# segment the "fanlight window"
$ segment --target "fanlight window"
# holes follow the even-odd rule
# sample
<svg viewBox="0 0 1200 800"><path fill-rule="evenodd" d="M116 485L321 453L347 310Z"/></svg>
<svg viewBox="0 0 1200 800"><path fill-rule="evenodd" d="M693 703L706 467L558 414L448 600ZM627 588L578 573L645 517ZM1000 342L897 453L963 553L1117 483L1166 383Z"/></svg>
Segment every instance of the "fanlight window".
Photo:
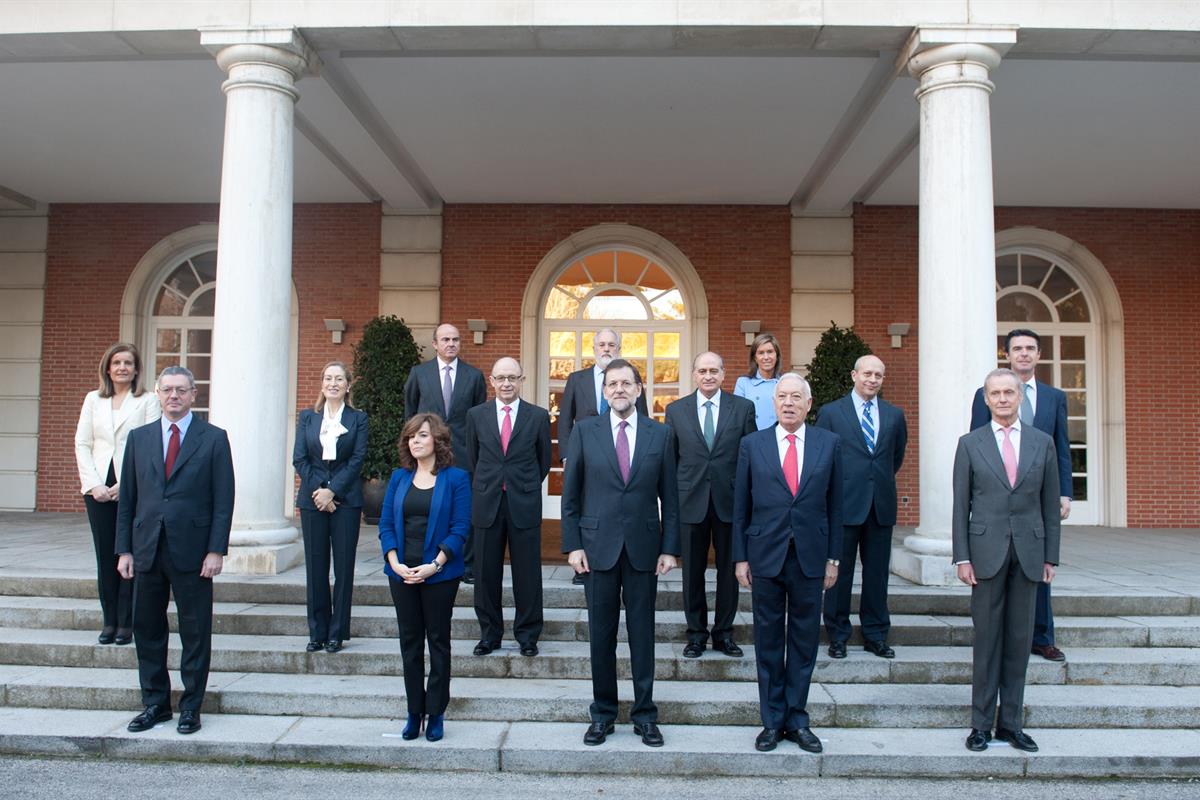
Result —
<svg viewBox="0 0 1200 800"><path fill-rule="evenodd" d="M649 320L676 321L685 319L685 308L681 293L665 270L651 258L629 250L605 250L580 258L569 265L561 274L548 296L544 309L544 318L548 320Z"/></svg>

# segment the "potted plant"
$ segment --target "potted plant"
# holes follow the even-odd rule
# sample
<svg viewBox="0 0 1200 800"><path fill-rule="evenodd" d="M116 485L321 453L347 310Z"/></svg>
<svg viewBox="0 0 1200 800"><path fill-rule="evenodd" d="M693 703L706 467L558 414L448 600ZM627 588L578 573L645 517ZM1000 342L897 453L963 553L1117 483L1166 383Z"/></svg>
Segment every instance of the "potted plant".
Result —
<svg viewBox="0 0 1200 800"><path fill-rule="evenodd" d="M411 369L421 361L421 354L410 329L403 321L393 315L376 317L364 326L361 339L354 347L353 371L355 377L352 394L355 405L369 415L368 447L362 470L364 503L363 514L367 524L377 524L389 477L398 463L397 444L405 420L404 387Z"/></svg>
<svg viewBox="0 0 1200 800"><path fill-rule="evenodd" d="M816 412L821 406L840 398L849 392L853 384L850 374L858 358L871 352L866 343L850 328L841 329L831 321L831 327L824 332L814 352L813 360L807 365L807 378L812 390L813 402L807 422L815 424Z"/></svg>

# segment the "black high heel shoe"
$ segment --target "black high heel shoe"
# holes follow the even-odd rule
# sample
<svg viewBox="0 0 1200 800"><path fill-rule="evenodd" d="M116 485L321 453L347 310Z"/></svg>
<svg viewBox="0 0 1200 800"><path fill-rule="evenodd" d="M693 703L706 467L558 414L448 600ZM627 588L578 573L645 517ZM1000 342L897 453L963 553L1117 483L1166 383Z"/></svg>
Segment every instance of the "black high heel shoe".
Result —
<svg viewBox="0 0 1200 800"><path fill-rule="evenodd" d="M406 740L414 740L419 737L424 719L424 715L418 715L408 714L407 722L401 733L402 738Z"/></svg>
<svg viewBox="0 0 1200 800"><path fill-rule="evenodd" d="M116 636L116 632L115 628L103 628L98 637L98 643L102 645L109 645L114 643Z"/></svg>
<svg viewBox="0 0 1200 800"><path fill-rule="evenodd" d="M317 652L323 650L325 646L325 642L317 640L313 640L308 642L305 649L309 653Z"/></svg>

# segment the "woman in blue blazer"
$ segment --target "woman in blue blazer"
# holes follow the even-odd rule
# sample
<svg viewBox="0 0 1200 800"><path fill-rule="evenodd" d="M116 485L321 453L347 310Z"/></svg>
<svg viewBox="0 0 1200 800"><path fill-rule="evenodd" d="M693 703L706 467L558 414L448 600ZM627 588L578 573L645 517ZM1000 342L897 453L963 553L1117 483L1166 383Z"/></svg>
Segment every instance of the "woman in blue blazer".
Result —
<svg viewBox="0 0 1200 800"><path fill-rule="evenodd" d="M305 553L309 639L306 651L336 653L342 649L343 641L351 638L350 629L354 568L359 537L362 504L361 471L367 450L368 414L352 408L349 397L350 373L342 362L333 361L323 367L321 392L312 410L303 410L298 420L292 461L301 479L296 504L300 511ZM331 596L329 580L331 550L335 583Z"/></svg>
<svg viewBox="0 0 1200 800"><path fill-rule="evenodd" d="M408 720L402 732L403 739L416 739L425 721L426 739L436 742L443 737L444 715L449 699L451 616L464 567L463 550L471 525L471 495L469 473L452 465L454 460L449 427L435 414L423 413L413 416L402 429L399 446L401 467L393 471L382 507L378 530L397 617L407 700ZM431 654L428 684L423 686L425 641Z"/></svg>

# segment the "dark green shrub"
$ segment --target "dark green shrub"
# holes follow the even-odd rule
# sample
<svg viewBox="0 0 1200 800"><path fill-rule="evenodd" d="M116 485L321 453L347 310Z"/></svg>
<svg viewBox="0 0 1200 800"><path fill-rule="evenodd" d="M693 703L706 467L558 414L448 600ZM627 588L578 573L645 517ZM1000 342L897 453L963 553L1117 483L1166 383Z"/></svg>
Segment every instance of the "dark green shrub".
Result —
<svg viewBox="0 0 1200 800"><path fill-rule="evenodd" d="M808 422L815 422L816 412L822 405L841 398L851 390L853 384L850 374L858 358L871 352L866 343L850 328L841 329L831 321L831 327L823 333L812 360L807 366L808 373L807 377L812 390L813 402Z"/></svg>
<svg viewBox="0 0 1200 800"><path fill-rule="evenodd" d="M397 443L405 420L404 386L411 369L421 362L421 353L408 326L396 316L375 317L364 326L362 339L354 348L352 403L369 415L368 449L362 472L363 479L387 478L398 464Z"/></svg>

